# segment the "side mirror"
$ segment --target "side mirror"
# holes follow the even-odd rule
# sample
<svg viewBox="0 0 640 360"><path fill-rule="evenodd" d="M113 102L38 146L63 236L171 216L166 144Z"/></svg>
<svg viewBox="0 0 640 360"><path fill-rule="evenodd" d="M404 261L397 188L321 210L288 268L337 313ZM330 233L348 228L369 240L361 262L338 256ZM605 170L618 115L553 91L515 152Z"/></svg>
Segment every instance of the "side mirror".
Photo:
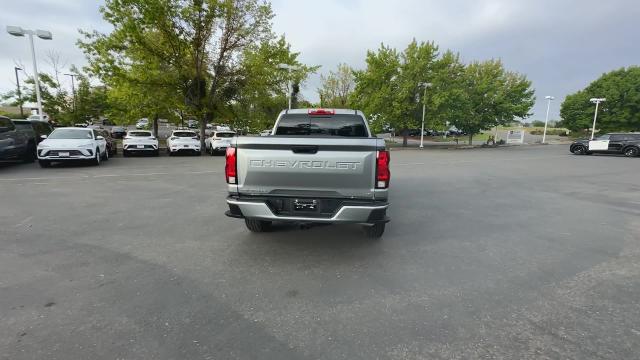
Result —
<svg viewBox="0 0 640 360"><path fill-rule="evenodd" d="M99 135L99 136L96 137L96 140L105 140L105 138L104 137Z"/></svg>
<svg viewBox="0 0 640 360"><path fill-rule="evenodd" d="M40 138L43 140L48 138L48 135L44 134L39 136L41 137Z"/></svg>

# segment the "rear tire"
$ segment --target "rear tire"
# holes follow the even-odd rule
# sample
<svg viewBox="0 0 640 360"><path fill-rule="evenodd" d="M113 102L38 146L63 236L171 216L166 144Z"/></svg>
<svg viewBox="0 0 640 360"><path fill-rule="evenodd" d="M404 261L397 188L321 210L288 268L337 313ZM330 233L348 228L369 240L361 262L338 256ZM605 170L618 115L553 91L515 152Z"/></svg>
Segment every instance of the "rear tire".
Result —
<svg viewBox="0 0 640 360"><path fill-rule="evenodd" d="M37 157L36 151L36 147L32 144L29 144L23 156L23 161L26 163L31 163L35 161Z"/></svg>
<svg viewBox="0 0 640 360"><path fill-rule="evenodd" d="M51 166L51 162L47 160L40 160L38 161L41 168L49 168Z"/></svg>
<svg viewBox="0 0 640 360"><path fill-rule="evenodd" d="M257 232L255 233L264 232L270 227L271 223L270 221L266 221L253 219L245 219L245 224L247 228L248 229L252 232Z"/></svg>
<svg viewBox="0 0 640 360"><path fill-rule="evenodd" d="M373 225L367 226L363 226L364 233L367 238L376 239L382 237L383 233L384 233L386 224L384 223L376 223Z"/></svg>
<svg viewBox="0 0 640 360"><path fill-rule="evenodd" d="M625 148L623 152L626 157L636 157L640 153L640 149L636 147L632 146L631 147Z"/></svg>

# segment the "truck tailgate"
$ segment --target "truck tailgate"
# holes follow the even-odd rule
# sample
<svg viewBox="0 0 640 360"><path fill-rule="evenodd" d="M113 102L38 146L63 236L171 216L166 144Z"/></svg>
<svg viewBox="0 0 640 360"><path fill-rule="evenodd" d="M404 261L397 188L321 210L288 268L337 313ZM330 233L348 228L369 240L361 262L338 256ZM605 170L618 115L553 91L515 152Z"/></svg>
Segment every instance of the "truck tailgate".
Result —
<svg viewBox="0 0 640 360"><path fill-rule="evenodd" d="M374 195L376 163L376 151L384 145L382 139L370 138L338 138L273 136L275 137L236 137L238 178L237 193L247 195L261 195L335 198L363 198L372 199Z"/></svg>

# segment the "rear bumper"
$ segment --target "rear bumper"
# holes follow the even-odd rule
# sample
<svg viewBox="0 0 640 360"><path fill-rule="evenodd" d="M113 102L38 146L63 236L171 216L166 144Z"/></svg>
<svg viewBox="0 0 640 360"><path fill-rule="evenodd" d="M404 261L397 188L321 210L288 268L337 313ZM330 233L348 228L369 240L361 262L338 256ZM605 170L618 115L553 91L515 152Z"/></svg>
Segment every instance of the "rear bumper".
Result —
<svg viewBox="0 0 640 360"><path fill-rule="evenodd" d="M302 212L294 215L290 213L284 214L277 214L277 211L263 199L245 199L232 196L226 199L229 209L224 215L236 218L245 218L272 221L299 222L338 223L361 223L366 224L385 223L390 220L386 215L386 211L389 206L387 202L375 202L365 203L346 200L331 214L327 216L315 216L315 214L306 214Z"/></svg>

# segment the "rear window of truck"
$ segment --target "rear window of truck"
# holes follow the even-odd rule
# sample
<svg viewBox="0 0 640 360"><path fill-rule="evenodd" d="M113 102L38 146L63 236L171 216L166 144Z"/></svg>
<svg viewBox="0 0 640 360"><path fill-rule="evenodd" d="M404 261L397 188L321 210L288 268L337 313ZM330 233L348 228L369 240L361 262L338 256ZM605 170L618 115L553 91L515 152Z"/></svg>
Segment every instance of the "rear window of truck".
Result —
<svg viewBox="0 0 640 360"><path fill-rule="evenodd" d="M281 117L276 129L275 135L286 136L327 136L350 137L368 137L363 117L358 115L344 114L339 114L323 116L310 116L306 114L286 114Z"/></svg>

